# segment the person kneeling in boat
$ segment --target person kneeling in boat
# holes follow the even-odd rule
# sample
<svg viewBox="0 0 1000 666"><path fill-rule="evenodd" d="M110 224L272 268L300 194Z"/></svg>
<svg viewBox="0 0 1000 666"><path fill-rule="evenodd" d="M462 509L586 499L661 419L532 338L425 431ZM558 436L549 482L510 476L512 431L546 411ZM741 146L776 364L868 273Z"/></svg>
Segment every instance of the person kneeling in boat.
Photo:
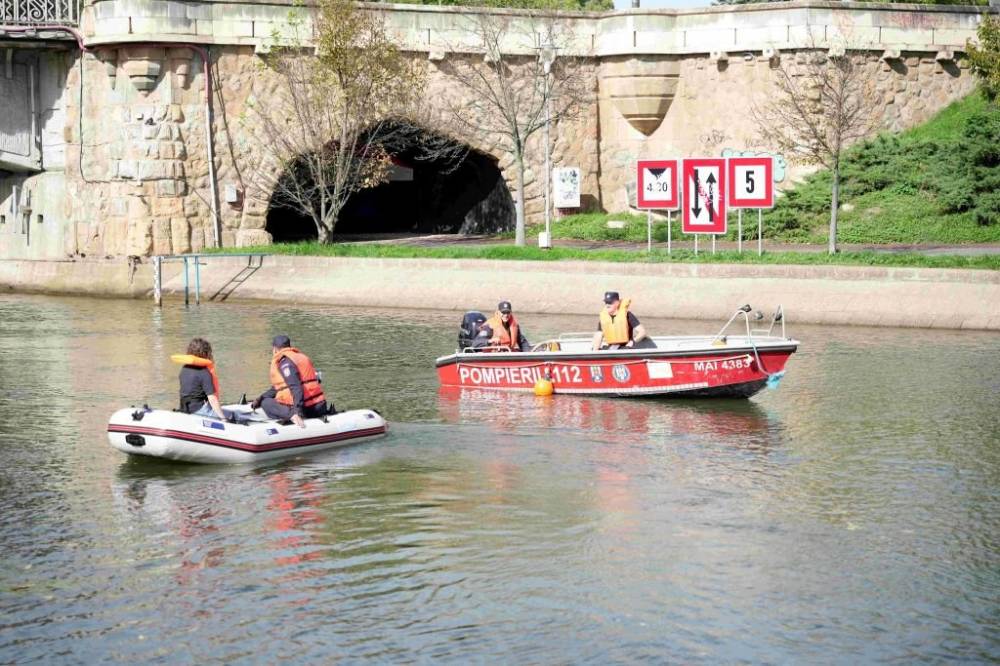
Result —
<svg viewBox="0 0 1000 666"><path fill-rule="evenodd" d="M309 358L299 350L291 346L291 342L287 335L277 335L272 342L272 359L270 367L270 379L273 386L252 402L252 409L261 408L270 419L289 420L301 427L305 427L304 418L319 418L329 413L318 374Z"/></svg>
<svg viewBox="0 0 1000 666"><path fill-rule="evenodd" d="M600 311L598 329L594 336L592 346L593 350L608 349L656 348L655 344L649 336L635 314L629 311L630 299L621 299L617 291L607 291L604 296L604 308Z"/></svg>
<svg viewBox="0 0 1000 666"><path fill-rule="evenodd" d="M226 419L220 401L219 381L215 369L211 344L198 336L191 340L187 348L187 354L172 355L172 360L183 364L179 375L180 393L180 411L190 414Z"/></svg>
<svg viewBox="0 0 1000 666"><path fill-rule="evenodd" d="M495 314L481 326L473 346L477 348L489 347L510 349L512 351L530 351L530 345L520 328L519 324L512 313L512 307L510 301L501 301L498 305Z"/></svg>

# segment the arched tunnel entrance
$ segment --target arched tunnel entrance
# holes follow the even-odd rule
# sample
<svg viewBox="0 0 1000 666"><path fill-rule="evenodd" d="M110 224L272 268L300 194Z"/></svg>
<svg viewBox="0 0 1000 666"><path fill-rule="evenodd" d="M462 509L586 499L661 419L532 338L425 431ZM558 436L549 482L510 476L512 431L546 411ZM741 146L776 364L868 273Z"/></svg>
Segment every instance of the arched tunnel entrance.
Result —
<svg viewBox="0 0 1000 666"><path fill-rule="evenodd" d="M515 219L513 200L496 162L492 157L473 150L463 151L459 158L426 156L418 139L394 145L389 181L378 186L358 191L349 198L342 211L335 229L335 236L347 240L369 236L424 234L460 234L493 233L514 229ZM276 242L292 242L317 239L317 233L311 218L289 208L272 204L268 211L266 229Z"/></svg>

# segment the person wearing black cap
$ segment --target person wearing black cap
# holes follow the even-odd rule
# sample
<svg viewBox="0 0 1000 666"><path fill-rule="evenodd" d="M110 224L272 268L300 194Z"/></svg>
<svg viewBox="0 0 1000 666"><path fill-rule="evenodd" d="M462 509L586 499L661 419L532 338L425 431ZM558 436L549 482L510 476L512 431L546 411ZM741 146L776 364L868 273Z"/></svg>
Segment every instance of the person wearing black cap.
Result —
<svg viewBox="0 0 1000 666"><path fill-rule="evenodd" d="M269 418L284 420L290 420L301 427L305 427L304 418L316 418L328 414L327 404L318 373L309 358L299 350L291 346L291 342L287 335L276 335L272 342L272 359L270 369L270 380L273 386L252 402L252 409L262 408Z"/></svg>
<svg viewBox="0 0 1000 666"><path fill-rule="evenodd" d="M498 305L495 314L481 326L474 345L479 348L487 347L506 348L512 351L526 351L530 350L530 345L520 328L519 324L512 313L512 304L508 301L501 301Z"/></svg>
<svg viewBox="0 0 1000 666"><path fill-rule="evenodd" d="M609 349L653 348L657 347L635 315L629 311L630 299L621 299L619 293L615 291L609 291L604 294L604 306L600 312L598 329L594 336L592 346L593 350Z"/></svg>

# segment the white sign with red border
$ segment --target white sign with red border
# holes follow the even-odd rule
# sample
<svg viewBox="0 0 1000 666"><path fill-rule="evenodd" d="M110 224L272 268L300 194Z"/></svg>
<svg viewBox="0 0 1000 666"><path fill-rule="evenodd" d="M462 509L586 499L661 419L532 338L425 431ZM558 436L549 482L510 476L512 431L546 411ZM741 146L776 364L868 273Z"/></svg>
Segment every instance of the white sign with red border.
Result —
<svg viewBox="0 0 1000 666"><path fill-rule="evenodd" d="M773 158L769 156L764 157L734 157L728 158L729 206L735 208L774 208Z"/></svg>
<svg viewBox="0 0 1000 666"><path fill-rule="evenodd" d="M683 233L706 234L725 234L727 229L726 186L727 182L726 163L725 158L692 158L683 160L683 189L682 228Z"/></svg>
<svg viewBox="0 0 1000 666"><path fill-rule="evenodd" d="M678 165L677 160L638 160L637 165L637 209L663 210L677 209L679 205L678 195L677 178Z"/></svg>

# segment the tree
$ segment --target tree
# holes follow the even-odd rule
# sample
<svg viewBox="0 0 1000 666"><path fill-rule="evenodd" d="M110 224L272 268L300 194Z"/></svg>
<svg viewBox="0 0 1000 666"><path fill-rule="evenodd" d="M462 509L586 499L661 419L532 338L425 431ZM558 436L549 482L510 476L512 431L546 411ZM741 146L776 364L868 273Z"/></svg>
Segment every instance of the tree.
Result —
<svg viewBox="0 0 1000 666"><path fill-rule="evenodd" d="M972 72L980 78L982 90L987 99L994 100L1000 99L1000 18L987 16L983 16L977 31L979 44L974 44L970 41L967 45L967 56Z"/></svg>
<svg viewBox="0 0 1000 666"><path fill-rule="evenodd" d="M876 114L878 101L872 77L866 67L866 54L862 51L834 47L828 52L814 48L793 56L782 54L774 71L774 91L764 103L752 105L751 111L764 143L803 163L820 165L830 170L832 177L828 249L830 254L836 253L841 161L843 151L852 143L871 134L879 124Z"/></svg>
<svg viewBox="0 0 1000 666"><path fill-rule="evenodd" d="M529 14L515 16L479 13L467 17L468 29L474 45L454 48L440 68L458 85L463 94L447 101L452 121L466 133L513 156L516 169L516 220L515 243L520 246L525 245L525 222L524 201L526 152L529 139L549 122L553 124L575 117L583 104L592 98L593 90L583 73L581 59L558 54L567 49L568 41L553 20L541 20ZM461 54L471 49L473 54Z"/></svg>
<svg viewBox="0 0 1000 666"><path fill-rule="evenodd" d="M282 43L262 59L273 88L251 100L247 121L258 149L250 169L252 193L264 201L305 215L315 223L319 242L330 243L340 214L349 197L358 190L380 184L388 178L393 150L404 144L422 143L428 152L461 154L461 148L444 134L424 131L432 121L422 113L418 104L423 84L423 70L399 51L388 34L379 13L359 8L349 0L321 0L315 18L313 47L306 46L304 23L292 16L289 34L272 38Z"/></svg>

